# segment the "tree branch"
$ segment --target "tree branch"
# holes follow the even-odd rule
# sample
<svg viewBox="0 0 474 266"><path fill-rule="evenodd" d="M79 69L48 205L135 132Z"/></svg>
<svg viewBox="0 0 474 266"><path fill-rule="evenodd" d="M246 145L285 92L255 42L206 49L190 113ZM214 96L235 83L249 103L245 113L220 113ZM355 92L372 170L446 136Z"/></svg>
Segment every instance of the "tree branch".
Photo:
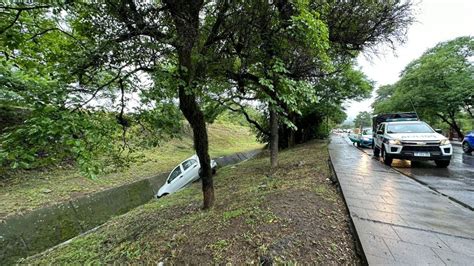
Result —
<svg viewBox="0 0 474 266"><path fill-rule="evenodd" d="M39 9L48 8L52 7L47 5L44 5L40 6L36 6L20 7L2 6L0 6L0 9L13 10L23 11L26 10L30 10Z"/></svg>
<svg viewBox="0 0 474 266"><path fill-rule="evenodd" d="M230 111L243 114L247 121L248 122L253 125L262 133L268 136L270 136L270 133L263 128L257 121L253 120L247 112L246 112L244 107L238 103L233 100L232 99L232 103L240 107L239 108L239 109L232 108L231 106L227 104L223 101L219 99L217 99L218 103L230 110Z"/></svg>
<svg viewBox="0 0 474 266"><path fill-rule="evenodd" d="M68 32L56 27L53 28L45 29L41 31L36 33L31 37L27 40L29 41L34 39L51 31L58 31L67 36L73 39L80 45L84 48L85 48L84 44L78 39L75 36Z"/></svg>
<svg viewBox="0 0 474 266"><path fill-rule="evenodd" d="M22 11L23 10L18 10L18 11L13 21L5 28L0 31L0 34L2 34L8 30L9 28L13 27L13 26L19 18Z"/></svg>

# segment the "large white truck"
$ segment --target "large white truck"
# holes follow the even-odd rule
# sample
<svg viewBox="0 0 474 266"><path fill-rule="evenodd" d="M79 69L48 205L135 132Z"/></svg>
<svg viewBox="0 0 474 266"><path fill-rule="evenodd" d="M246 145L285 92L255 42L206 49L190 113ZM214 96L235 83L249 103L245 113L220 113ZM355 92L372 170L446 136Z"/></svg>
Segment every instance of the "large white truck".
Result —
<svg viewBox="0 0 474 266"><path fill-rule="evenodd" d="M392 163L393 159L402 159L414 161L420 161L433 160L439 168L446 168L450 163L453 150L452 146L447 138L440 134L440 131L435 130L426 123L419 120L415 113L395 113L393 114L386 114L378 115L373 118L373 123L374 141L373 150L376 157L382 156L383 162L390 166Z"/></svg>

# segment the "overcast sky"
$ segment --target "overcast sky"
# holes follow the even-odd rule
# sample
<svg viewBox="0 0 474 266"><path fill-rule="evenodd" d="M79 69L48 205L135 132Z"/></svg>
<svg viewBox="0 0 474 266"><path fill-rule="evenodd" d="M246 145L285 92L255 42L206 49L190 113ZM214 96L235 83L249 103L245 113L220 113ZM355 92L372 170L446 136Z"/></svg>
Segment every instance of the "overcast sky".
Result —
<svg viewBox="0 0 474 266"><path fill-rule="evenodd" d="M409 28L406 43L398 46L394 52L387 50L377 57L359 56L358 61L359 65L364 73L372 80L376 82L375 89L380 85L391 84L397 81L400 73L408 63L422 55L423 52L440 42L450 40L460 36L474 35L474 0L423 0L418 2L415 7L415 17L417 21ZM348 102L345 104L348 120L352 120L360 111L371 111L370 105L373 101L373 96L371 99L360 102Z"/></svg>

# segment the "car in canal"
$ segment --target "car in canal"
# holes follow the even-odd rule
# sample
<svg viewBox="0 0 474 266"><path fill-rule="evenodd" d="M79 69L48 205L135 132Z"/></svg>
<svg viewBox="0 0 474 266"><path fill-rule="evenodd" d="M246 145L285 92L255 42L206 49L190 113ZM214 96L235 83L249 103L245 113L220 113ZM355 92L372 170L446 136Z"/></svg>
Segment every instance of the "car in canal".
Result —
<svg viewBox="0 0 474 266"><path fill-rule="evenodd" d="M443 168L449 166L453 151L452 145L449 140L424 122L415 117L404 116L398 117L394 115L383 114L384 118L374 117L374 121L376 129L374 133L374 146L373 144L374 156L378 157L381 154L384 164L391 166L393 159L403 159L413 161L422 161L433 160L438 167Z"/></svg>
<svg viewBox="0 0 474 266"><path fill-rule="evenodd" d="M465 136L462 142L462 147L463 151L467 154L470 154L474 149L474 130L469 132L468 132Z"/></svg>
<svg viewBox="0 0 474 266"><path fill-rule="evenodd" d="M185 187L189 184L199 179L200 177L200 170L201 168L198 156L194 155L187 159L182 162L172 170L167 179L164 185L160 188L158 192L155 196L158 198L171 194ZM216 173L217 163L213 160L211 160L212 175Z"/></svg>

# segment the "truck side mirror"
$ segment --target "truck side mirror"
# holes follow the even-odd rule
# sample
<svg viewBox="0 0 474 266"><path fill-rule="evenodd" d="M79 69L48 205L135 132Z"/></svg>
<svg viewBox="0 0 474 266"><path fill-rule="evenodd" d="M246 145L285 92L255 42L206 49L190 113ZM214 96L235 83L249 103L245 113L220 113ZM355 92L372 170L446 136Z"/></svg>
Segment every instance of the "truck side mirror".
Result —
<svg viewBox="0 0 474 266"><path fill-rule="evenodd" d="M435 132L441 134L442 134L442 130L440 129L435 129Z"/></svg>
<svg viewBox="0 0 474 266"><path fill-rule="evenodd" d="M383 134L383 131L381 130L379 130L375 133L379 134Z"/></svg>

